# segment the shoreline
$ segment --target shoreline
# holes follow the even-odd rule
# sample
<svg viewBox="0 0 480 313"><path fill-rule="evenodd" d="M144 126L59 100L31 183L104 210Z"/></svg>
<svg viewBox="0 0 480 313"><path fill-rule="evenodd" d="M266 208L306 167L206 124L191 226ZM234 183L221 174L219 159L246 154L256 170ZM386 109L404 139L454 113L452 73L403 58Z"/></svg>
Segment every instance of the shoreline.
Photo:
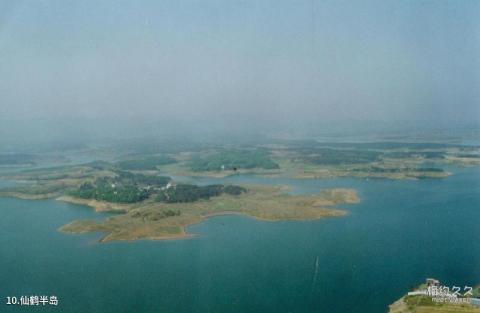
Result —
<svg viewBox="0 0 480 313"><path fill-rule="evenodd" d="M246 192L238 194L222 194L204 199L188 202L177 201L173 202L158 201L153 197L149 197L141 201L130 203L122 203L102 201L91 198L82 198L69 195L64 192L69 187L79 183L79 181L56 181L47 185L34 185L31 189L7 190L0 192L0 196L8 196L21 199L30 200L50 199L66 203L87 206L96 213L104 212L119 213L101 220L93 218L89 220L75 220L62 226L58 230L67 233L101 232L105 235L98 241L105 242L117 240L122 241L130 241L142 239L159 240L182 239L193 236L188 231L188 227L194 224L199 223L211 217L225 215L240 215L260 221L269 222L292 221L307 221L316 220L328 217L339 217L347 215L347 211L337 207L337 205L358 203L360 199L356 190L347 188L319 188L317 193L303 194L291 194L292 186L286 185L243 185ZM87 179L83 175L80 181ZM63 189L59 189L60 183Z"/></svg>
<svg viewBox="0 0 480 313"><path fill-rule="evenodd" d="M115 239L109 240L108 238L110 234L105 231L99 230L99 232L105 235L96 241L102 243L117 241L133 242L140 240L166 241L169 240L181 240L194 238L200 236L199 234L189 233L187 229L192 226L197 225L206 221L211 218L223 216L230 216L228 215L245 217L256 221L272 223L283 222L304 222L315 221L327 218L343 217L348 215L348 211L343 209L330 209L335 214L326 216L320 216L316 218L301 218L279 219L271 219L259 217L240 212L230 211L226 211L211 213L201 216L201 220L190 223L182 226L182 233L169 236L155 236L132 239L127 239L121 240ZM79 220L75 220L57 229L60 232L67 234L81 234L90 233L91 231L87 230L74 232L62 229L73 224ZM94 206L85 203L75 202L76 201L70 202L64 199L58 200L58 201L87 206L97 212L115 212L113 211L97 211Z"/></svg>
<svg viewBox="0 0 480 313"><path fill-rule="evenodd" d="M110 212L125 213L128 211L125 204L110 203L108 202L91 199L87 199L77 198L71 196L67 196L63 195L54 199L57 201L73 204L84 205L90 207L96 212Z"/></svg>
<svg viewBox="0 0 480 313"><path fill-rule="evenodd" d="M270 187L259 186L249 187L251 191L241 196L224 195L190 203L162 203L149 201L132 205L116 204L87 199L79 199L71 197L59 197L55 200L87 206L97 212L123 213L107 218L103 221L85 220L75 220L57 229L64 233L75 233L100 232L106 234L98 242L121 241L131 241L143 239L156 240L170 240L190 238L195 235L188 232L188 227L203 222L209 218L218 216L237 215L263 222L275 222L290 221L303 222L335 217L342 217L348 215L348 211L334 206L338 204L354 204L360 201L356 190L342 188L321 190L317 195L294 195L286 194L287 186ZM154 217L165 211L182 211L181 215Z"/></svg>

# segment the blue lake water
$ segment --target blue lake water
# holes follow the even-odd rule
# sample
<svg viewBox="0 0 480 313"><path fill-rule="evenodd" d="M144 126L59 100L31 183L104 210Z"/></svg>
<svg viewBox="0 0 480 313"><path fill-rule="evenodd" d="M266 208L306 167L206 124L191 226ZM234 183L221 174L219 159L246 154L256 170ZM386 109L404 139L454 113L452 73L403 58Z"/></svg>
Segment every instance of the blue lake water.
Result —
<svg viewBox="0 0 480 313"><path fill-rule="evenodd" d="M388 305L428 277L438 278L447 285L465 286L480 283L480 168L463 168L447 179L407 181L344 179L316 180L287 180L260 178L252 176L235 176L223 180L194 179L202 183L218 182L292 185L294 193L313 193L325 188L342 187L357 188L362 199L361 204L342 206L350 211L346 217L304 222L263 222L240 216L219 216L190 227L188 231L200 235L189 240L124 242L97 244L100 234L68 235L57 232L57 228L75 219L88 218L105 218L109 214L98 214L86 207L48 200L34 201L0 198L0 267L0 297L28 295L57 295L60 301L59 307L50 307L40 311L73 312L286 312L367 313L386 312ZM33 308L7 306L1 303L0 312L28 311Z"/></svg>

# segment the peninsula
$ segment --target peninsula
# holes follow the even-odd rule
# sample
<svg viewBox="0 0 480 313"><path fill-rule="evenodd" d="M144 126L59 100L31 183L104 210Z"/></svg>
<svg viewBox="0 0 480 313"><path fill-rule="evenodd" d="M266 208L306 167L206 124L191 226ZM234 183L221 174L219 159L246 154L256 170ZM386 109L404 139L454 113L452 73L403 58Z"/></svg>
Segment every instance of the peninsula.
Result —
<svg viewBox="0 0 480 313"><path fill-rule="evenodd" d="M85 165L25 171L10 176L23 183L16 186L0 190L0 196L10 196L28 199L56 199L62 201L90 206L97 211L107 211L119 213L103 221L82 220L73 222L60 228L62 232L73 233L98 232L106 233L101 241L149 239L167 239L186 238L192 235L185 230L188 225L200 222L211 216L225 214L239 214L266 221L297 220L309 220L327 217L336 217L345 215L346 211L339 209L336 205L357 203L359 198L355 190L342 188L323 190L313 195L291 195L287 186L222 185L224 184L198 185L175 182L171 177L149 172L126 171L105 162L94 162ZM129 162L128 166L139 167Z"/></svg>
<svg viewBox="0 0 480 313"><path fill-rule="evenodd" d="M244 187L236 187L246 190L239 194L224 193L207 199L200 199L189 202L178 201L170 202L160 202L155 199L151 199L135 204L114 204L101 201L75 198L71 197L60 197L59 200L75 203L89 205L98 211L113 210L125 212L122 214L116 215L101 222L86 220L75 221L60 228L61 231L69 233L102 232L106 234L100 241L151 239L171 239L186 238L193 235L187 232L186 227L202 221L211 216L229 214L239 214L266 221L299 220L309 220L327 217L336 217L345 215L346 211L336 208L336 204L357 203L359 199L355 191L350 189L335 189L325 190L315 195L301 196L288 194L285 187L250 186ZM171 189L180 188L180 185L171 187Z"/></svg>

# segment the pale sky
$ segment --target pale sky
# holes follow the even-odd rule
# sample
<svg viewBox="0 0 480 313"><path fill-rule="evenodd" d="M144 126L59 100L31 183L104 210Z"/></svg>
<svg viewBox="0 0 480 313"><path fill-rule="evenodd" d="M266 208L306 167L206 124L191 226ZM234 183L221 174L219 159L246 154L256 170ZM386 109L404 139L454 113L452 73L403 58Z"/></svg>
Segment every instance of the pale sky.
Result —
<svg viewBox="0 0 480 313"><path fill-rule="evenodd" d="M78 133L112 129L161 131L164 127L190 130L210 128L220 131L227 128L239 130L286 131L299 128L334 127L347 124L382 125L479 125L480 117L480 1L311 1L229 1L223 0L173 1L16 1L0 0L0 129L7 137L13 133L66 132Z"/></svg>

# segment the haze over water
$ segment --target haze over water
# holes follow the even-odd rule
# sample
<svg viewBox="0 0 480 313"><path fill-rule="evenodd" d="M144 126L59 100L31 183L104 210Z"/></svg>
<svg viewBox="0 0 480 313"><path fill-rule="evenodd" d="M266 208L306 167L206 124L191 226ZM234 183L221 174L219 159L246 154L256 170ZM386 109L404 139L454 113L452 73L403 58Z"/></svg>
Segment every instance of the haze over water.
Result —
<svg viewBox="0 0 480 313"><path fill-rule="evenodd" d="M374 132L450 129L478 127L480 118L480 59L480 3L476 1L151 1L120 2L116 1L7 1L0 2L0 129L2 142L29 143L52 140L92 140L142 136L164 137L181 136L189 138L255 136L259 134L290 136L356 133L364 129Z"/></svg>

